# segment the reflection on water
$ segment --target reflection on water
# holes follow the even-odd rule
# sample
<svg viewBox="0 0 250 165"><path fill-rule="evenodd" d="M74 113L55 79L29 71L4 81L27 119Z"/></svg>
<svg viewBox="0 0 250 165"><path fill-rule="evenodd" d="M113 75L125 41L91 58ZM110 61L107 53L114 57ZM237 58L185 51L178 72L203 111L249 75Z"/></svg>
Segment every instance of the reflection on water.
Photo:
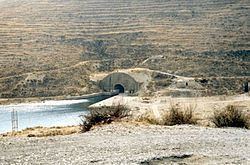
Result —
<svg viewBox="0 0 250 165"><path fill-rule="evenodd" d="M12 128L11 123L11 112L13 109L17 111L18 115L18 124L19 130L29 127L40 126L48 127L55 126L59 126L78 125L80 122L79 114L80 115L88 113L87 106L96 101L83 99L84 100L71 100L51 101L47 101L40 103L21 104L15 105L4 105L0 106L0 133L11 131Z"/></svg>

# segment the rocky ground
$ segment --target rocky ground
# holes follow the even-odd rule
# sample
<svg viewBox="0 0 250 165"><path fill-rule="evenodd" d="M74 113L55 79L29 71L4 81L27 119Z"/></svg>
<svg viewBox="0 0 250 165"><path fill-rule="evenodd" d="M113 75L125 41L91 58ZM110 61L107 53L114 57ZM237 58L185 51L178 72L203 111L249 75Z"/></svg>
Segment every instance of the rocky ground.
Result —
<svg viewBox="0 0 250 165"><path fill-rule="evenodd" d="M178 126L165 126L145 125L134 123L129 123L124 122L120 123L116 123L96 127L89 132L81 134L75 134L67 136L61 136L42 138L4 138L0 139L0 164L250 164L250 131L245 129L229 128L225 129L215 128L210 128L186 125Z"/></svg>

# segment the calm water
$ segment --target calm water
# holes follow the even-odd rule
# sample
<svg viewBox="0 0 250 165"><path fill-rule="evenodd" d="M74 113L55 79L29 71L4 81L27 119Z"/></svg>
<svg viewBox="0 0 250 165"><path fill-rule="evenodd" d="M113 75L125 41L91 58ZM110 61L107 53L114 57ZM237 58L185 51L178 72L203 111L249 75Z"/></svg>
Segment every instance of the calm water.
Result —
<svg viewBox="0 0 250 165"><path fill-rule="evenodd" d="M18 131L28 127L41 126L47 127L56 126L60 126L77 125L80 123L80 119L79 115L82 115L88 113L87 107L92 103L96 102L98 100L88 100L85 99L81 100L72 100L50 101L46 101L42 103L19 104L15 105L4 105L0 106L0 133L11 131L12 127L11 122L11 113L14 108L18 114Z"/></svg>

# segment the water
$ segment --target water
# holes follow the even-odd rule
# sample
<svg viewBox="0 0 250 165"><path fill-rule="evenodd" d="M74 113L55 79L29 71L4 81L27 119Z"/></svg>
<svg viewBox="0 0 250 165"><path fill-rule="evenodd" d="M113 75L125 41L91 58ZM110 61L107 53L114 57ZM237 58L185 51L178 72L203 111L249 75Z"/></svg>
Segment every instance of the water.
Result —
<svg viewBox="0 0 250 165"><path fill-rule="evenodd" d="M11 113L13 109L17 111L18 115L18 131L29 127L42 126L46 127L57 126L61 126L78 125L81 121L79 115L82 115L88 113L87 107L92 103L96 102L98 100L90 100L84 99L82 100L71 100L51 101L47 101L40 103L19 104L15 105L4 105L0 106L0 133L8 132L12 130L11 117Z"/></svg>

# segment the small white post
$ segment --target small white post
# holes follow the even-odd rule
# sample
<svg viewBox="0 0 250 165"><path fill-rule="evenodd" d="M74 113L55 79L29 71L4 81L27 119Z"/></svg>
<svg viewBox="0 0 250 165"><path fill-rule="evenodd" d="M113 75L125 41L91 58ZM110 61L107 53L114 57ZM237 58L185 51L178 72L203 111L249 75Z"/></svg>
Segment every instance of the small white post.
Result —
<svg viewBox="0 0 250 165"><path fill-rule="evenodd" d="M12 128L12 132L18 131L18 115L16 110L15 112L14 108L11 113Z"/></svg>

